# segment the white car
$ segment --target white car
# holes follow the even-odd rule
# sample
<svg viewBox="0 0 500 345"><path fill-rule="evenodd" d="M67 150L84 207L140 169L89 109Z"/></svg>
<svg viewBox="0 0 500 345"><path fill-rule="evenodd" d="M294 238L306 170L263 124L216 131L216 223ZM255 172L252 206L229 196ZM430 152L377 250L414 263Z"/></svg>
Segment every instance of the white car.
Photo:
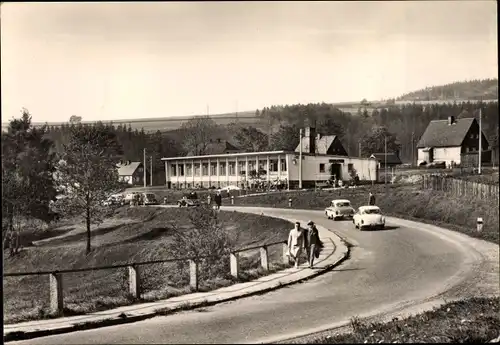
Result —
<svg viewBox="0 0 500 345"><path fill-rule="evenodd" d="M353 218L353 222L356 228L362 230L366 228L372 228L385 229L385 217L383 216L379 207L374 205L372 206L363 206L359 207L358 211L354 214Z"/></svg>
<svg viewBox="0 0 500 345"><path fill-rule="evenodd" d="M332 219L334 220L348 218L352 219L355 212L351 205L350 201L346 199L337 199L331 201L331 205L325 209L325 214L328 219Z"/></svg>

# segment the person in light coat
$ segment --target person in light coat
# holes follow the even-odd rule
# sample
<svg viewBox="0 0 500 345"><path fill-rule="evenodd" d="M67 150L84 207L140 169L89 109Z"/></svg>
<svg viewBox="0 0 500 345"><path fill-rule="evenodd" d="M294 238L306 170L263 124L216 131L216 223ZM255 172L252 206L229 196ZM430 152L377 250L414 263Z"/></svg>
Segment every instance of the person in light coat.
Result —
<svg viewBox="0 0 500 345"><path fill-rule="evenodd" d="M300 222L296 222L294 228L290 231L288 239L288 252L290 257L294 262L295 269L299 267L299 261L302 250L304 246L304 235L303 231L300 226Z"/></svg>

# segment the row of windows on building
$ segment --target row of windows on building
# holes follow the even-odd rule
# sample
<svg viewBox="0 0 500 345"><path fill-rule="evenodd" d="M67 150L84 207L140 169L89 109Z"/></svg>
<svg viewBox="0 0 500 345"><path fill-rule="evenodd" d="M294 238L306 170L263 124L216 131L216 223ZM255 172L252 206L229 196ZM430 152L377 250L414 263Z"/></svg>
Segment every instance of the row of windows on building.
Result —
<svg viewBox="0 0 500 345"><path fill-rule="evenodd" d="M324 173L328 172L326 170L326 164L324 163L320 163L319 166L319 173ZM353 169L353 164L349 163L348 166L348 171L352 171Z"/></svg>
<svg viewBox="0 0 500 345"><path fill-rule="evenodd" d="M204 163L198 164L186 163L184 164L172 164L170 170L171 176L200 176L200 169L201 171L201 176L209 176L207 175L216 176L217 174L217 163ZM219 175L226 175L226 170L228 175L232 176L236 175L236 162L229 162L227 165L226 162L219 162ZM281 172L286 172L286 160L281 160L279 164L277 158L274 160L271 159L269 163L269 173L279 172L278 165L281 164ZM238 174L246 174L246 162L238 162ZM248 171L250 172L256 170L256 161L248 161ZM266 171L267 161L259 161L259 171Z"/></svg>

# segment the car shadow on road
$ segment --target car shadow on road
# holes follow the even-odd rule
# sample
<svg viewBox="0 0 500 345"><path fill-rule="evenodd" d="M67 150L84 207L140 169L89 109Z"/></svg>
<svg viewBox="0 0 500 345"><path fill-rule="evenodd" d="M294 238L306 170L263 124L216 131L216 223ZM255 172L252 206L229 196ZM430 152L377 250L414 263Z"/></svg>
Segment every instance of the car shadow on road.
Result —
<svg viewBox="0 0 500 345"><path fill-rule="evenodd" d="M384 229L378 229L375 231L389 231L399 229L399 226L385 226Z"/></svg>

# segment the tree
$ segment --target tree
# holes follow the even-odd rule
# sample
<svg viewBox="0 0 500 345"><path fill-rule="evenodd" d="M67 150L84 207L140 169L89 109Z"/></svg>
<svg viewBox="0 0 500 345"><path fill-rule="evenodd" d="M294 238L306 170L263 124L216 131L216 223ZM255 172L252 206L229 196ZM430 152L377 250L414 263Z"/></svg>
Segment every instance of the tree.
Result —
<svg viewBox="0 0 500 345"><path fill-rule="evenodd" d="M72 115L69 120L70 124L74 124L81 123L82 117L80 116Z"/></svg>
<svg viewBox="0 0 500 345"><path fill-rule="evenodd" d="M286 126L280 125L279 130L271 135L271 139L270 150L279 150L294 151L300 141L300 129L297 125Z"/></svg>
<svg viewBox="0 0 500 345"><path fill-rule="evenodd" d="M394 152L400 148L399 144L396 141L396 136L389 132L386 127L380 126L374 126L371 131L362 137L361 143L362 151L362 155L366 157L374 153L380 153L385 152L385 138L387 138L387 152Z"/></svg>
<svg viewBox="0 0 500 345"><path fill-rule="evenodd" d="M260 131L254 127L250 126L239 129L234 137L238 144L238 147L242 149L246 152L255 152L262 151L266 149L268 145L268 136Z"/></svg>
<svg viewBox="0 0 500 345"><path fill-rule="evenodd" d="M192 155L201 155L205 154L207 148L217 129L217 123L208 116L204 116L202 117L196 117L182 124L180 128L184 131L183 145L186 151L188 151Z"/></svg>
<svg viewBox="0 0 500 345"><path fill-rule="evenodd" d="M39 128L34 128L31 123L31 116L27 110L23 110L22 118L10 121L7 133L2 133L1 139L2 149L2 219L3 245L9 233L11 239L9 245L11 254L17 253L19 249L19 234L21 227L31 220L36 219L48 223L56 219L56 214L50 210L50 204L55 198L57 192L53 176L55 161L55 155L52 151L53 147L53 142L46 138L46 126Z"/></svg>
<svg viewBox="0 0 500 345"><path fill-rule="evenodd" d="M60 184L65 190L66 199L58 207L68 215L83 217L86 225L87 235L86 251L88 255L91 250L91 224L99 224L113 211L112 207L105 207L101 204L109 195L119 190L120 186L117 170L117 163L122 153L121 148L117 141L115 133L111 131L100 123L90 127L80 125L71 127L71 136L68 144L64 146L65 151L58 167L58 175Z"/></svg>

